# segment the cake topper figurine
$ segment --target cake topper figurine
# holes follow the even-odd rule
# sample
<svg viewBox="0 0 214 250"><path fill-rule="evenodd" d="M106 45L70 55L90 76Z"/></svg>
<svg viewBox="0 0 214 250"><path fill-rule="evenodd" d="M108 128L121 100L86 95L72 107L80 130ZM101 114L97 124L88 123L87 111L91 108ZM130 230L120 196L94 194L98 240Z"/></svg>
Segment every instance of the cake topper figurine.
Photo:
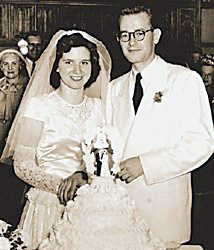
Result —
<svg viewBox="0 0 214 250"><path fill-rule="evenodd" d="M108 150L110 145L109 144L107 141L107 138L105 133L101 131L97 134L94 145L94 150L93 150L95 158L95 164L96 170L95 172L97 176L101 176L105 177L110 176L109 157L109 155Z"/></svg>
<svg viewBox="0 0 214 250"><path fill-rule="evenodd" d="M122 155L122 151L123 147L121 139L119 135L115 129L109 126L103 126L101 127L97 127L90 130L85 134L85 140L83 140L82 145L83 155L83 159L86 164L87 172L91 174L91 175L95 175L103 177L114 176L119 172L119 165Z"/></svg>

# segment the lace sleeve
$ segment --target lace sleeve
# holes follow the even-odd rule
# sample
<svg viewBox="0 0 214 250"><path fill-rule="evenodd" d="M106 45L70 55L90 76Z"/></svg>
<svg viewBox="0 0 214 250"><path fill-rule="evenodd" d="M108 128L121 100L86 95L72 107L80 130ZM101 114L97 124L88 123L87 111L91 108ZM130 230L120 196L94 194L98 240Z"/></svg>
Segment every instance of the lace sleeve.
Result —
<svg viewBox="0 0 214 250"><path fill-rule="evenodd" d="M43 131L44 126L44 122L29 118L25 117L21 119L21 121L19 134L13 157L14 161L14 166L15 172L18 177L26 182L31 185L37 188L48 192L57 193L58 188L61 178L55 175L52 175L46 172L43 168L39 166L36 156L36 150L40 142Z"/></svg>
<svg viewBox="0 0 214 250"><path fill-rule="evenodd" d="M61 178L57 176L51 175L47 173L41 168L36 164L35 155L35 149L33 148L23 146L19 145L16 150L14 156L14 167L16 175L21 179L32 186L45 191L53 193L57 193L58 187L61 181Z"/></svg>

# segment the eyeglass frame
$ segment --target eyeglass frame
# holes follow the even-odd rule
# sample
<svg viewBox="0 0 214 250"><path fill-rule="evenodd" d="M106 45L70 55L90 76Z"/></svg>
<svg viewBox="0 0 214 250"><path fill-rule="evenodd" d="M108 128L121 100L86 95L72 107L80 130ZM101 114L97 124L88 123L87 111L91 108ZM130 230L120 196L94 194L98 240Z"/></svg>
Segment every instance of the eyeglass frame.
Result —
<svg viewBox="0 0 214 250"><path fill-rule="evenodd" d="M116 35L117 36L117 40L123 42L129 42L131 38L131 35L133 35L133 37L135 40L136 41L143 41L146 35L146 33L151 31L152 33L155 29L156 28L151 28L147 30L139 29L138 29L133 32L123 31ZM143 33L144 35L142 39L141 40L137 40L135 37L135 32L139 32L139 31ZM128 40L126 41L122 41L120 38L120 37L122 33L127 33L128 35Z"/></svg>

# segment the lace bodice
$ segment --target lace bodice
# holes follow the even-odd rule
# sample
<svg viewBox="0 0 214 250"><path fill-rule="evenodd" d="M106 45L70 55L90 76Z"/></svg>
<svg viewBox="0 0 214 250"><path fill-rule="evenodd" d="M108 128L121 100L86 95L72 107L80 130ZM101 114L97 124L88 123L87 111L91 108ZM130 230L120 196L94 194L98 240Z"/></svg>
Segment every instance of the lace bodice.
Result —
<svg viewBox="0 0 214 250"><path fill-rule="evenodd" d="M51 93L43 96L31 98L26 111L24 117L39 121L44 124L40 140L35 150L35 159L30 159L36 164L32 172L32 164L29 164L29 158L28 160L28 164L24 164L27 160L25 154L21 153L23 151L18 146L15 154L15 166L17 175L21 178L35 187L40 188L46 191L55 192L54 187L58 185L60 179L65 178L77 170L81 170L82 160L82 156L81 143L87 130L103 123L101 111L101 101L98 99L85 97L82 103L78 105L71 105L58 96L55 91ZM50 182L50 190L44 183Z"/></svg>

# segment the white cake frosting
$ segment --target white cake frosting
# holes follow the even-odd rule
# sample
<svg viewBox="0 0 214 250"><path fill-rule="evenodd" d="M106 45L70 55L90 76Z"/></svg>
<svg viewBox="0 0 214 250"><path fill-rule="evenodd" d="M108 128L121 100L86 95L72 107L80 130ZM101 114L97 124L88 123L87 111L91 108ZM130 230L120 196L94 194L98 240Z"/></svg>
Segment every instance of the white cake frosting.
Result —
<svg viewBox="0 0 214 250"><path fill-rule="evenodd" d="M62 219L55 224L48 238L40 246L39 250L130 250L163 250L166 248L159 238L153 236L151 230L144 220L139 217L135 206L135 202L130 200L126 188L120 184L120 180L116 180L110 173L114 175L118 169L118 154L111 158L115 159L111 167L109 165L109 144L107 142L113 133L105 134L110 130L102 129L101 133L96 134L95 141L91 136L87 143L83 144L84 157L87 171L91 173L92 177L91 185L87 184L78 189L77 194L74 200L67 203ZM93 174L97 171L97 166L94 159L98 153L98 157L102 166L99 177ZM119 152L116 146L112 143L113 147L110 151L115 153Z"/></svg>
<svg viewBox="0 0 214 250"><path fill-rule="evenodd" d="M134 202L130 200L126 190L123 186L116 182L115 182L113 177L94 177L92 183L89 185L85 185L78 190L75 200L68 203L63 217L54 227L49 238L45 240L40 248L40 249L73 250L154 250L159 250L166 249L164 245L158 238L153 236L146 222L139 217L136 210Z"/></svg>

